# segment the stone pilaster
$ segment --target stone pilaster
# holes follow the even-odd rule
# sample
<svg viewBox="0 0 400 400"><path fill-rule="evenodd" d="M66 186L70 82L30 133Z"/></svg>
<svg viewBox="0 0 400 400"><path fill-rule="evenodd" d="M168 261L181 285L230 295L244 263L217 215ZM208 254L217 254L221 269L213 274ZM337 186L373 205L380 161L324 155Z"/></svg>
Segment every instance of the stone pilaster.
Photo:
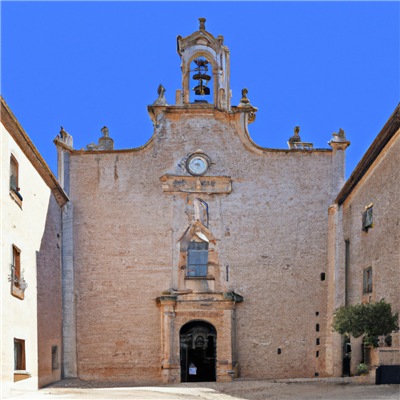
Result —
<svg viewBox="0 0 400 400"><path fill-rule="evenodd" d="M63 305L63 378L78 378L77 369L76 324L76 305L74 283L73 243L73 204L70 200L64 207L62 214L62 283Z"/></svg>

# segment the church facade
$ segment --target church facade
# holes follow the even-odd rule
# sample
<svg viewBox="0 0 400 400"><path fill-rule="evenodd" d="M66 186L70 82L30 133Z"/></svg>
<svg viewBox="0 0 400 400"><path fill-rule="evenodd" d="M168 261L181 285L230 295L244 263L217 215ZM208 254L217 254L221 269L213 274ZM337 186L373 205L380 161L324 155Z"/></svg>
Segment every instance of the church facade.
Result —
<svg viewBox="0 0 400 400"><path fill-rule="evenodd" d="M200 380L230 380L235 376L258 378L285 378L326 376L327 300L328 280L324 278L328 273L328 209L343 186L345 150L349 144L342 131L333 136L328 149L313 149L312 144L301 142L297 130L286 149L267 149L256 145L249 136L248 125L255 121L257 109L251 105L245 88L239 106L230 105L229 51L220 35L216 38L205 30L203 20L198 31L185 38L178 36L178 53L181 57L182 87L176 94L176 105L167 104L162 85L158 89L159 98L147 109L155 127L153 137L141 148L115 150L107 128L102 129L103 136L98 143L78 151L68 145L69 136L63 129L55 141L59 155L59 176L70 198L71 222L65 235L73 238L73 278L64 284L64 290L76 293L64 313L65 355L65 374L90 380L120 380L152 383ZM201 99L192 98L193 90ZM203 100L208 92L211 100Z"/></svg>
<svg viewBox="0 0 400 400"><path fill-rule="evenodd" d="M155 130L149 142L138 148L116 150L108 128L104 126L98 144L91 143L80 150L74 149L72 136L62 128L55 141L58 157L57 181L2 98L2 136L9 137L2 149L3 193L8 215L3 222L3 277L3 304L10 304L3 319L2 376L10 388L42 386L63 378L148 384L206 381L230 381L236 378L261 379L339 377L345 373L344 358L350 356L349 373L353 376L362 357L361 339L345 338L331 330L333 310L344 305L386 299L399 311L400 259L399 186L400 106L393 113L352 174L345 183L345 152L349 144L342 128L331 136L328 148L321 149L301 140L298 126L284 149L261 148L250 138L249 125L256 122L257 108L252 105L246 88L238 105L231 105L229 51L222 36L215 37L205 30L205 19L200 19L200 29L188 37L177 36L178 52L181 59L182 87L176 91L176 104L167 104L162 84L158 89L158 98L147 108ZM371 352L369 365L400 364L398 331L390 347L383 343ZM28 241L21 217L38 220L35 243ZM28 327L15 315L28 315L37 312L37 317ZM20 267L20 254L24 256L26 273ZM23 362L13 358L13 349Z"/></svg>

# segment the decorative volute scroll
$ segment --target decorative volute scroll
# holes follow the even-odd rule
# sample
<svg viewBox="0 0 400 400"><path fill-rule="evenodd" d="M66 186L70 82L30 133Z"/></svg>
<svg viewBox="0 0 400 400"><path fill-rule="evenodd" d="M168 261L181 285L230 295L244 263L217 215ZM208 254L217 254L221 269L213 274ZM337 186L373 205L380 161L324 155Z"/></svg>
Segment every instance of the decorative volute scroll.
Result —
<svg viewBox="0 0 400 400"><path fill-rule="evenodd" d="M54 140L55 144L57 142L60 142L69 147L72 149L73 147L73 137L65 131L63 127L61 125L60 129L61 128L59 135L58 134Z"/></svg>
<svg viewBox="0 0 400 400"><path fill-rule="evenodd" d="M213 102L215 107L229 111L230 105L231 92L229 86L229 49L223 45L223 36L220 35L216 38L211 34L205 30L205 18L199 18L200 24L198 31L187 37L183 38L180 36L177 37L177 51L181 58L182 80L182 90L177 93L177 104L189 104L190 84L190 65L193 60L199 57L203 57L208 61L212 68L213 82ZM179 96L181 96L181 101L180 101Z"/></svg>

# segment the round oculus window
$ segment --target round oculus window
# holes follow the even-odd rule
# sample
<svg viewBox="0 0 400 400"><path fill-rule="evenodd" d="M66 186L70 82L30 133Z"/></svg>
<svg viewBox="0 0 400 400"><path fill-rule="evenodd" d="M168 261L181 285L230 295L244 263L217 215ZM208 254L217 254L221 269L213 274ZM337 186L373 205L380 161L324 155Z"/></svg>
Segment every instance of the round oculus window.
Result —
<svg viewBox="0 0 400 400"><path fill-rule="evenodd" d="M187 163L187 168L189 173L193 175L202 175L206 173L209 167L209 161L207 160L206 156L195 154L194 154L188 158Z"/></svg>

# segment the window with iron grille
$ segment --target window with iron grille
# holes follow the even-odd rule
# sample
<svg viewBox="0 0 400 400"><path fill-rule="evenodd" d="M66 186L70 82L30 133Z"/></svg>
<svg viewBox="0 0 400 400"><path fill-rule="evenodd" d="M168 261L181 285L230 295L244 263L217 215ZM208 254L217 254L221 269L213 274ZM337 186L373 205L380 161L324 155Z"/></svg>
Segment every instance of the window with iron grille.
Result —
<svg viewBox="0 0 400 400"><path fill-rule="evenodd" d="M363 285L363 293L371 293L372 291L372 267L370 267L364 270Z"/></svg>
<svg viewBox="0 0 400 400"><path fill-rule="evenodd" d="M368 232L369 229L374 227L373 220L373 206L371 203L370 205L366 207L362 215L362 227L364 232Z"/></svg>
<svg viewBox="0 0 400 400"><path fill-rule="evenodd" d="M187 277L203 277L207 276L208 251L208 242L199 242L191 241L189 245L187 257Z"/></svg>

